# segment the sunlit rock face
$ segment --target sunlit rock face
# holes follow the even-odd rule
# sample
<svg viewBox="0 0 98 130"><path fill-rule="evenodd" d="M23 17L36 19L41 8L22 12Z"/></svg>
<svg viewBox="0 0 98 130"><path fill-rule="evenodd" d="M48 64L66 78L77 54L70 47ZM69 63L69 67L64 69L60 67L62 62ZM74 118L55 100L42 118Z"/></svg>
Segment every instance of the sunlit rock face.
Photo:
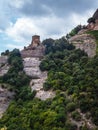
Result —
<svg viewBox="0 0 98 130"><path fill-rule="evenodd" d="M41 63L40 58L32 57L26 57L28 58L23 58L24 70L26 74L32 77L36 77L34 78L39 77L41 76L41 72L39 68L40 63L40 61Z"/></svg>
<svg viewBox="0 0 98 130"><path fill-rule="evenodd" d="M90 57L94 57L96 54L96 42L94 37L88 34L84 33L80 34L78 34L74 36L69 39L69 43L72 43L75 47L76 45L76 49L78 49L78 48L85 51L88 55Z"/></svg>
<svg viewBox="0 0 98 130"><path fill-rule="evenodd" d="M8 58L7 56L0 56L0 76L2 76L8 72L9 68L8 61L7 62Z"/></svg>
<svg viewBox="0 0 98 130"><path fill-rule="evenodd" d="M45 49L45 47L41 44L40 40L40 36L38 35L34 35L33 37L32 35L32 40L30 45L26 47L23 47L25 48L21 51L21 55L23 59L24 70L26 74L32 77L40 77L41 73L40 69L39 68L40 63L42 58L43 58Z"/></svg>
<svg viewBox="0 0 98 130"><path fill-rule="evenodd" d="M39 45L36 47L29 46L25 48L21 51L21 55L23 58L30 57L34 57L43 58L44 52L45 49L43 45Z"/></svg>
<svg viewBox="0 0 98 130"><path fill-rule="evenodd" d="M21 51L21 55L23 59L24 70L26 74L32 78L31 82L30 83L30 84L32 91L36 90L37 94L36 92L36 97L42 100L45 100L49 98L53 98L55 95L56 94L52 91L44 91L43 86L43 85L47 78L47 72L42 72L39 67L40 64L42 59L43 59L44 55L45 47L41 44L40 40L40 36L36 35L31 37L33 38L32 39L31 44L27 47L23 47L25 48Z"/></svg>
<svg viewBox="0 0 98 130"><path fill-rule="evenodd" d="M30 83L30 86L33 92L35 90L37 91L36 96L36 97L42 99L40 100L45 100L49 98L53 98L55 95L56 94L52 91L44 91L43 86L44 83L47 78L47 72L42 72L39 67L40 63L44 56L45 47L41 44L40 40L40 36L36 36L38 35L32 37L32 41L30 45L28 47L24 47L24 49L20 52L22 57L23 63L24 68L23 69L26 74L27 75L31 77L32 79ZM0 76L2 76L8 72L9 68L7 60L8 60L8 57L4 56L0 57ZM8 107L9 102L5 104L7 104ZM8 91L7 95L9 93ZM0 109L2 109L1 106ZM7 108L6 106L5 109Z"/></svg>
<svg viewBox="0 0 98 130"><path fill-rule="evenodd" d="M55 93L54 92L50 90L48 91L44 91L43 86L43 85L47 78L47 72L41 72L40 78L38 79L32 79L30 83L30 84L32 91L36 90L37 92L36 97L41 99L42 100L46 100L46 99L55 97Z"/></svg>
<svg viewBox="0 0 98 130"><path fill-rule="evenodd" d="M55 95L56 94L52 91L44 91L43 89L43 85L45 81L47 78L47 72L41 72L41 69L40 71L39 66L41 61L40 58L30 57L26 58L23 58L24 70L26 74L32 77L32 79L30 83L30 84L32 91L36 90L37 91L36 96L36 97L42 99L40 100L45 100L49 98L53 98Z"/></svg>
<svg viewBox="0 0 98 130"><path fill-rule="evenodd" d="M11 92L7 89L2 87L6 86L1 84L0 85L0 119L2 117L4 112L5 112L8 107L10 102L12 99L14 95L14 92ZM2 76L8 72L9 68L8 61L8 57L6 56L0 56L0 76Z"/></svg>
<svg viewBox="0 0 98 130"><path fill-rule="evenodd" d="M6 56L0 56L0 67L2 64L6 64L8 59L8 57Z"/></svg>

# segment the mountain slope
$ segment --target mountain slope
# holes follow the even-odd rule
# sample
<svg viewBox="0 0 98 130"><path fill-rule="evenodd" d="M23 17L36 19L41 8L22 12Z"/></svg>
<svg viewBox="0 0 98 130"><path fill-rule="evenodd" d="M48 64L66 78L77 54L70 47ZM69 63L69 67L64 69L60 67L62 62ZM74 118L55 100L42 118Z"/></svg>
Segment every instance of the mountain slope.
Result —
<svg viewBox="0 0 98 130"><path fill-rule="evenodd" d="M29 85L31 78L25 75L23 71L23 64L22 59L19 52L16 50L13 51L10 56L9 61L12 67L8 72L8 74L3 76L0 81L6 83L6 82L10 84L12 89L16 92L15 98L0 121L0 128L6 127L9 130L14 130L12 129L23 130L51 130L49 129L56 130L90 130L88 129L94 130L97 128L98 122L98 116L97 112L98 104L98 95L97 97L98 85L97 81L98 79L98 55L92 58L88 58L87 54L80 50L76 50L72 44L68 44L64 38L56 40L48 39L42 42L46 47L45 52L45 56L43 60L40 65L40 70L48 72L48 78L43 86L44 90L53 90L56 94L54 98L43 101L35 97L36 93L35 91L31 92Z"/></svg>
<svg viewBox="0 0 98 130"><path fill-rule="evenodd" d="M79 47L80 49L85 51L88 55L90 57L94 57L96 54L96 50L97 46L95 38L91 35L86 33L87 32L80 34L82 33L80 33L74 36L69 39L69 43L72 43L75 47L76 45L77 50Z"/></svg>

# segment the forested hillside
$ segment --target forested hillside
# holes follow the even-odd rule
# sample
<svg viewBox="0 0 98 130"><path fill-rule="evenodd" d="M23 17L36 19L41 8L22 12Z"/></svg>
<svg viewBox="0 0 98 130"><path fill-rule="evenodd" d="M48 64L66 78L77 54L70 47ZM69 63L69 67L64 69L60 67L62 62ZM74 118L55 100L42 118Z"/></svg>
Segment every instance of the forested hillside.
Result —
<svg viewBox="0 0 98 130"><path fill-rule="evenodd" d="M15 99L11 103L9 107L4 115L0 121L0 126L1 130L5 129L6 130L63 130L98 130L98 53L94 58L89 58L85 52L80 50L76 50L74 46L66 41L65 38L62 38L57 40L49 39L44 40L43 43L46 47L45 51L45 55L40 65L40 70L48 72L48 78L44 84L44 90L50 90L55 91L56 95L53 99L49 99L42 101L34 97L36 93L35 91L31 92L29 85L30 77L26 76L26 75L23 71L23 67L22 60L21 56L18 50L13 50L9 55L9 60L10 68L7 74L0 78L0 82L1 84L5 83L9 85L10 90L14 90L16 92Z"/></svg>

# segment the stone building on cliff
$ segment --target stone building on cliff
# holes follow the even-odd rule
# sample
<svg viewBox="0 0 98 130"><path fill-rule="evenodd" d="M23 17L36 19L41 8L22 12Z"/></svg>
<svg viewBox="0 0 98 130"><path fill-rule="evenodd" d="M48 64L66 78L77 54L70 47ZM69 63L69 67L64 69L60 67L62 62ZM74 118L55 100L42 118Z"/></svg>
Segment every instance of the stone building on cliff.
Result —
<svg viewBox="0 0 98 130"><path fill-rule="evenodd" d="M30 45L26 47L23 47L25 48L21 51L21 55L23 58L28 57L35 57L42 58L43 57L45 48L40 41L40 36L38 35L34 35L33 37L32 35L32 40Z"/></svg>
<svg viewBox="0 0 98 130"><path fill-rule="evenodd" d="M38 35L34 35L33 37L32 35L31 47L36 47L40 45L40 36Z"/></svg>

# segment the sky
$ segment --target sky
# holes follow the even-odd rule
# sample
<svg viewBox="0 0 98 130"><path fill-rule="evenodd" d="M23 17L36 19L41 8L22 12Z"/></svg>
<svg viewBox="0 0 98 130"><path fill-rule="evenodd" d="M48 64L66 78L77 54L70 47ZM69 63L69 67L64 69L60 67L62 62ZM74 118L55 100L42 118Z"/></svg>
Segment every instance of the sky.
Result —
<svg viewBox="0 0 98 130"><path fill-rule="evenodd" d="M69 32L76 26L80 24L84 25L85 24L86 26L88 18L91 17L98 7L98 0L0 0L0 53L8 49L11 50L15 48L17 48L21 49L31 43L31 37L36 34L41 36L41 41L47 38L55 38L53 39L59 38L66 35Z"/></svg>

